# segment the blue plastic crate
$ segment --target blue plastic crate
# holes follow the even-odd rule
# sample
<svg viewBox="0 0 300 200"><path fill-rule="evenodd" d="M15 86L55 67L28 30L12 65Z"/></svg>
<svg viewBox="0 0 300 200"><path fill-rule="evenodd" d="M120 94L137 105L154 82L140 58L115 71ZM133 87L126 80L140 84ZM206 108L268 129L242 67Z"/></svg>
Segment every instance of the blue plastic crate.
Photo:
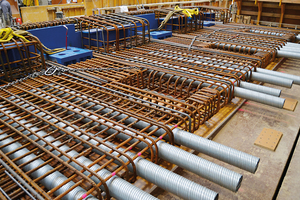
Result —
<svg viewBox="0 0 300 200"><path fill-rule="evenodd" d="M68 49L62 52L54 54L48 56L48 59L58 63L61 64L65 65L74 64L78 62L87 60L92 58L92 50L83 49L74 47L68 47Z"/></svg>
<svg viewBox="0 0 300 200"><path fill-rule="evenodd" d="M155 39L164 39L170 37L172 37L172 31L152 31L154 32L150 32L150 36Z"/></svg>

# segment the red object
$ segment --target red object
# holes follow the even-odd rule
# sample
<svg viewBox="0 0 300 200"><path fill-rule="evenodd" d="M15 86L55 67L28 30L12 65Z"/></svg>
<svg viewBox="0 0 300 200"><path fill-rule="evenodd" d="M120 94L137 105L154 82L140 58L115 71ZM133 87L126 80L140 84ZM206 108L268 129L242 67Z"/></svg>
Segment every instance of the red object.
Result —
<svg viewBox="0 0 300 200"><path fill-rule="evenodd" d="M22 22L21 18L16 18L16 21L19 26L20 24L21 26Z"/></svg>
<svg viewBox="0 0 300 200"><path fill-rule="evenodd" d="M66 49L67 51L67 46L68 34L68 30L67 28L66 35Z"/></svg>

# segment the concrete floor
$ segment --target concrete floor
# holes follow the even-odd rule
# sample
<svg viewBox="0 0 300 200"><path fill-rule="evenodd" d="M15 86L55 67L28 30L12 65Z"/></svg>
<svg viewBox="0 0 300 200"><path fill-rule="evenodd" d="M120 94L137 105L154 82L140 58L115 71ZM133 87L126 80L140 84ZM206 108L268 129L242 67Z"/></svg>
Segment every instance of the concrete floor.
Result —
<svg viewBox="0 0 300 200"><path fill-rule="evenodd" d="M220 186L202 178L192 173L182 169L176 170L179 174L210 189L219 193L219 200L228 199L232 200L237 199L273 199L281 180L286 165L293 146L297 138L300 122L300 106L298 105L294 112L265 105L251 101L247 101L230 119L217 133L213 140L220 143L259 157L261 160L257 172L253 174L202 154L197 154L201 157L239 173L243 175L243 182L238 192L234 193ZM300 199L300 195L297 189L300 187L298 183L300 173L298 167L300 164L300 147L297 146L288 169L278 193L278 199ZM282 132L283 135L275 151L270 150L254 145L255 140L264 128L270 128ZM276 70L279 71L300 76L300 60L288 59ZM281 97L285 98L287 97L300 101L300 85L295 85L290 89L266 84L266 86L270 86L274 88L282 89L282 93ZM161 199L175 200L179 200L180 198L170 193L160 190L156 190L153 194Z"/></svg>

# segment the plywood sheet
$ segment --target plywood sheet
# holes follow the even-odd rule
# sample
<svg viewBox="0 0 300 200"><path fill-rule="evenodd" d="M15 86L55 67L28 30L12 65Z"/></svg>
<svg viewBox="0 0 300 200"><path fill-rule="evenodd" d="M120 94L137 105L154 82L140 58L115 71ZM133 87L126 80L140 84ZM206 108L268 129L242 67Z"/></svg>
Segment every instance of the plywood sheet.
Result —
<svg viewBox="0 0 300 200"><path fill-rule="evenodd" d="M266 128L265 127L257 138L254 144L258 146L259 146L275 151L276 148L283 134L282 133L282 132L277 131L273 129Z"/></svg>
<svg viewBox="0 0 300 200"><path fill-rule="evenodd" d="M284 104L283 108L287 110L294 111L296 106L298 102L296 99L288 98L284 98L286 99Z"/></svg>

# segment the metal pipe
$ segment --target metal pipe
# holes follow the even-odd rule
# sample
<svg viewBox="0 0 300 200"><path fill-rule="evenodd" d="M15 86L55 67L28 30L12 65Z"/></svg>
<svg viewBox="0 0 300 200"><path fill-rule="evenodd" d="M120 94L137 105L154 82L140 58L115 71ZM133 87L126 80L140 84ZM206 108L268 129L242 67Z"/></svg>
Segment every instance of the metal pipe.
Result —
<svg viewBox="0 0 300 200"><path fill-rule="evenodd" d="M258 102L272 106L280 108L284 108L283 107L285 100L285 99L278 97L273 96L261 93L255 91L251 91L243 88L237 87L236 87L234 91L234 95L242 98Z"/></svg>
<svg viewBox="0 0 300 200"><path fill-rule="evenodd" d="M269 30L254 30L256 29L252 30L254 29L250 30L249 32L253 32L256 33L270 35L281 36L285 35L283 33L273 32Z"/></svg>
<svg viewBox="0 0 300 200"><path fill-rule="evenodd" d="M275 77L271 75L265 74L254 72L252 72L252 79L250 80L262 82L265 83L267 83L284 87L291 88L293 83L293 80L288 79L279 77Z"/></svg>
<svg viewBox="0 0 300 200"><path fill-rule="evenodd" d="M288 42L284 45L288 46L299 47L299 44L298 43ZM300 37L300 33L299 35L297 37ZM299 38L299 39L300 39L300 38Z"/></svg>
<svg viewBox="0 0 300 200"><path fill-rule="evenodd" d="M243 88L239 87L234 87L234 96L235 96L249 100L255 101L261 103L277 107L282 108L285 100L281 98L258 92ZM264 78L268 79L274 76L270 76L263 74L256 73L254 78L258 81ZM277 84L282 83L283 86L287 81L291 86L293 81L291 80L281 78L275 78L280 80ZM172 79L180 79L180 77L174 75ZM192 83L198 85L202 82L196 81ZM168 78L172 76L173 75L167 74L164 76ZM187 78L186 83L190 83L192 80ZM202 83L202 86L204 87L209 84L205 83ZM160 72L156 74L160 76ZM181 79L185 79L183 78L181 78ZM269 81L272 82L272 80Z"/></svg>
<svg viewBox="0 0 300 200"><path fill-rule="evenodd" d="M293 75L291 74L283 73L275 71L267 70L268 69L257 68L256 71L260 73L271 75L276 77L280 77L288 79L293 80L293 83L299 85L300 85L300 76Z"/></svg>
<svg viewBox="0 0 300 200"><path fill-rule="evenodd" d="M300 54L291 52L284 51L280 49L281 50L277 50L277 57L282 57L289 58L300 59Z"/></svg>
<svg viewBox="0 0 300 200"><path fill-rule="evenodd" d="M240 81L240 87L246 89L247 89L258 92L274 96L279 97L281 93L281 90L269 87L264 86L251 83L243 81Z"/></svg>

